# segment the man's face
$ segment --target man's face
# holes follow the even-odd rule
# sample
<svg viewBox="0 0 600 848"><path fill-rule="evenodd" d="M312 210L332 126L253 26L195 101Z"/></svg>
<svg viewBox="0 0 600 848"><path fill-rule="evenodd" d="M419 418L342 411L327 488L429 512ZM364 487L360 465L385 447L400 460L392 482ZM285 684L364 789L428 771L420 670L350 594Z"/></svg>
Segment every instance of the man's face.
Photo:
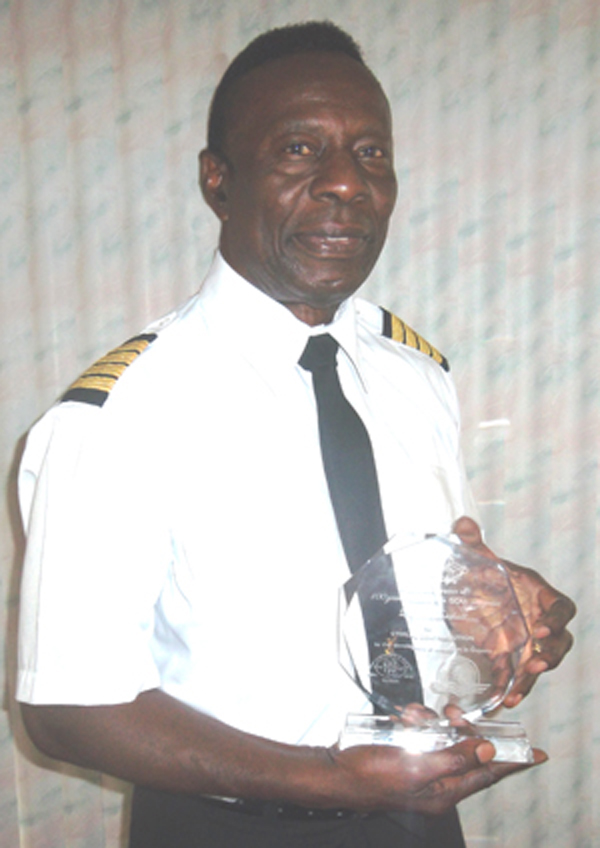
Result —
<svg viewBox="0 0 600 848"><path fill-rule="evenodd" d="M396 195L396 182L393 168L391 122L388 103L377 82L363 66L343 54L315 52L291 56L259 67L240 80L234 93L225 144L225 162L205 150L202 155L202 184L205 197L222 222L220 247L226 260L242 276L311 325L330 320L339 304L358 288L370 272L382 248Z"/></svg>

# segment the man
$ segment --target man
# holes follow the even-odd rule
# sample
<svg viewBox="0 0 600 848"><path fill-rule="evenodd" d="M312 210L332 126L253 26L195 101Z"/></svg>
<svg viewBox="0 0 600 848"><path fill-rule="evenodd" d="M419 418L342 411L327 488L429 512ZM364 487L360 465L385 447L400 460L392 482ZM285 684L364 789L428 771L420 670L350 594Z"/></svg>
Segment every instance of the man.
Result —
<svg viewBox="0 0 600 848"><path fill-rule="evenodd" d="M21 494L29 542L24 576L19 697L30 736L49 755L131 780L135 785L131 846L286 845L460 846L463 842L453 809L460 800L513 772L516 766L494 763L491 743L473 737L448 750L416 757L385 747L365 746L339 751L334 742L346 713L363 707L364 698L338 667L335 640L337 592L349 573L323 464L312 375L299 363L312 335L334 338L341 388L369 431L387 530L417 533L445 531L469 508L459 457L456 400L441 357L417 338L414 348L388 337L397 320L353 297L380 255L396 195L389 105L352 40L330 24L309 24L266 33L231 64L212 101L207 148L201 155L202 194L221 222L220 252L199 294L179 310L94 365L33 430L23 464ZM522 667L506 705L516 704L543 670L556 665L571 645L566 626L573 605L532 572L515 571L533 608L528 617L539 652ZM455 526L466 542L485 550L476 523L464 518Z"/></svg>

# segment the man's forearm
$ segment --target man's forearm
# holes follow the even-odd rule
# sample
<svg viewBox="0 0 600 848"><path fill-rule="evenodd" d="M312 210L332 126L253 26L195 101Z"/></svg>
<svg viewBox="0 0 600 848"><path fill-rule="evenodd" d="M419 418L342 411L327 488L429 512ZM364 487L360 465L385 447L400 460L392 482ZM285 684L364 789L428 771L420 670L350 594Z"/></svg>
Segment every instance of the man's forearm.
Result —
<svg viewBox="0 0 600 848"><path fill-rule="evenodd" d="M303 803L323 803L317 796L328 790L317 790L318 775L331 769L331 761L326 749L286 745L244 733L196 711L159 690L142 693L133 703L105 706L42 706L22 705L24 721L31 738L42 751L52 757L106 773L134 783L173 792L252 798L276 798Z"/></svg>

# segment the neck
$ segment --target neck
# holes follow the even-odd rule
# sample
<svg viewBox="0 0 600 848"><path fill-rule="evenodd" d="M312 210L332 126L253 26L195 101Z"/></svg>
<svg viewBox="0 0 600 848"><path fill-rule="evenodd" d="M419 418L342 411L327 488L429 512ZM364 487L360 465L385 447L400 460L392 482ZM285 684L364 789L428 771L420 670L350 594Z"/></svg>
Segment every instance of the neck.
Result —
<svg viewBox="0 0 600 848"><path fill-rule="evenodd" d="M333 319L338 307L320 308L316 308L306 304L294 303L283 303L291 311L294 316L304 323L312 327L324 324L329 324Z"/></svg>

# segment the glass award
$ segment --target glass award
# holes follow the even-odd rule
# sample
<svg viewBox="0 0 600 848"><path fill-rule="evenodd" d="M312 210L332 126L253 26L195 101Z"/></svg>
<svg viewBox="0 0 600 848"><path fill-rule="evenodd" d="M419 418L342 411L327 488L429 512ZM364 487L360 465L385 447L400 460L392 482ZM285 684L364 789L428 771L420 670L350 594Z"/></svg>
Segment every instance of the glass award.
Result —
<svg viewBox="0 0 600 848"><path fill-rule="evenodd" d="M531 637L506 568L500 561L485 557L452 536L432 536L411 544L393 538L349 579L340 590L339 631L339 654L341 665L376 708L376 714L349 715L339 739L340 749L363 744L393 745L415 753L435 751L457 743L468 735L488 738L496 747L496 760L510 762L533 762L533 753L525 732L519 723L484 718L499 708L512 685L521 659L531 647ZM409 701L421 700L427 709L406 706Z"/></svg>

